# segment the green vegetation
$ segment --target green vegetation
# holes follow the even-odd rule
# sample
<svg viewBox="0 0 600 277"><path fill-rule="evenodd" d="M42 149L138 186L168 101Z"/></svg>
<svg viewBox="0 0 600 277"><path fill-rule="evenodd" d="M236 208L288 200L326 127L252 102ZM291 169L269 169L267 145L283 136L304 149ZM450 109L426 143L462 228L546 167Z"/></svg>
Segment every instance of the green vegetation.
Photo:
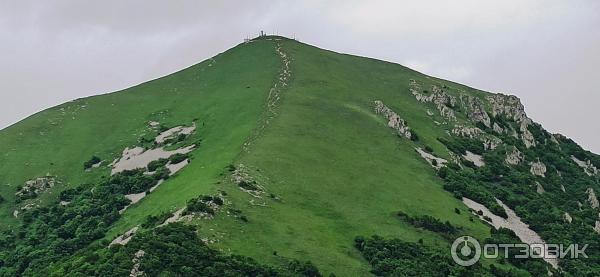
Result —
<svg viewBox="0 0 600 277"><path fill-rule="evenodd" d="M216 276L326 276L332 273L339 276L458 275L546 275L548 265L542 261L511 259L485 262L469 268L458 267L447 256L454 236L468 234L482 241L515 241L514 233L493 229L469 213L460 200L465 196L484 205L498 216L508 217L496 198L510 207L544 239L552 243L590 243L589 260L561 260L561 266L567 274L582 276L600 275L599 237L593 229L598 212L585 203L588 187L600 192L598 177L589 177L570 159L571 155L600 167L600 157L584 150L566 137L554 137L535 124L527 128L539 143L530 149L509 133L496 134L493 129L470 121L463 105L446 101L460 123L479 126L488 135L494 134L505 144L488 150L479 138L461 138L450 134L451 124L442 124L434 103L420 103L408 89L411 79L422 85L421 91L433 96L432 84L450 93L483 98L489 94L468 87L424 75L395 64L331 52L279 37L266 37L240 45L206 61L176 73L115 93L77 100L46 110L0 132L0 258L0 276L28 275L63 276L129 275L139 250L145 251L138 268L151 276L199 275ZM99 162L99 156L109 161L119 158L126 147L163 148L171 150L194 143L203 143L188 154L177 154L151 162L144 168L111 175L108 165L87 171L80 170L82 160L86 169ZM383 117L374 113L373 101L380 100L407 121L413 135L408 139L396 135ZM64 181L47 191L15 197L17 188L33 177L53 175ZM193 121L198 129L194 134L177 136L157 146L154 137L169 126L189 126ZM417 146L450 162L436 172L415 150ZM106 247L111 240L138 225L140 229L127 245ZM523 154L522 164L509 166L504 160L509 146L516 146ZM500 127L523 132L513 119L498 115L490 119ZM158 226L183 207L190 222ZM532 176L528 163L539 160L547 166L546 177ZM124 195L147 192L161 180L166 181L133 206ZM459 157L468 151L482 156L486 165L481 167ZM170 178L166 165L179 163L190 158L190 164ZM574 218L572 224L565 224L563 217L566 211ZM543 184L544 193L536 192L536 182ZM288 69L278 51L285 52ZM69 137L68 148L60 143Z"/></svg>
<svg viewBox="0 0 600 277"><path fill-rule="evenodd" d="M147 166L147 168L149 172L153 172L166 165L169 161L168 159L161 159L163 158L154 161L151 161Z"/></svg>
<svg viewBox="0 0 600 277"><path fill-rule="evenodd" d="M527 276L525 272L520 272L514 269L507 271L491 265L489 269L477 264L471 267L463 267L456 264L449 255L449 251L432 246L426 246L419 243L408 242L397 239L387 240L378 236L374 236L370 238L359 237L355 237L355 246L372 266L372 273L377 276L520 276Z"/></svg>
<svg viewBox="0 0 600 277"><path fill-rule="evenodd" d="M59 277L65 274L72 276L129 276L132 268L137 267L137 271L143 271L146 276L274 276L281 276L314 277L321 276L317 269L308 264L293 260L289 262L289 266L281 267L274 267L260 264L250 258L236 255L225 255L208 247L197 234L192 226L175 223L163 227L138 233L126 246L112 246L108 248L104 245L96 245L81 255L85 259L71 259L58 266L52 266L55 270L52 274ZM137 257L138 263L132 260Z"/></svg>
<svg viewBox="0 0 600 277"><path fill-rule="evenodd" d="M181 162L185 160L189 157L187 154L177 153L169 157L169 162L173 164L176 164Z"/></svg>
<svg viewBox="0 0 600 277"><path fill-rule="evenodd" d="M113 185L112 180L96 186L86 185L63 191L58 200L70 202L66 205L60 205L57 201L48 206L27 210L21 215L22 223L13 231L7 231L0 235L0 262L0 276L41 275L48 275L48 266L69 256L86 247L94 241L103 238L110 225L120 218L119 210L123 209L129 202L120 192L117 185Z"/></svg>
<svg viewBox="0 0 600 277"><path fill-rule="evenodd" d="M204 213L210 215L215 215L215 210L211 207L211 203L217 206L223 205L223 201L220 197L216 196L199 196L199 197L192 199L188 201L186 210L185 214L196 212Z"/></svg>
<svg viewBox="0 0 600 277"><path fill-rule="evenodd" d="M422 228L434 232L441 233L447 235L454 235L458 233L459 229L451 224L450 221L442 222L438 219L428 215L413 217L403 212L398 212L397 215L399 218L405 221L418 228Z"/></svg>
<svg viewBox="0 0 600 277"><path fill-rule="evenodd" d="M101 160L100 158L96 156L92 156L89 160L84 163L84 169L88 169L92 167L92 166L101 162Z"/></svg>

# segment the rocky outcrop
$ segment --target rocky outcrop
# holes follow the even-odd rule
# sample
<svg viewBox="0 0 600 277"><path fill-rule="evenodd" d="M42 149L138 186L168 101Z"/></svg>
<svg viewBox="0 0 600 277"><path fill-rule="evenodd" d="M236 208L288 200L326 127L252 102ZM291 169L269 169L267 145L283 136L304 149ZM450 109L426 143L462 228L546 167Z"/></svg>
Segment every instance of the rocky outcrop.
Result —
<svg viewBox="0 0 600 277"><path fill-rule="evenodd" d="M596 209L596 208L600 207L600 203L595 194L595 192L593 188L589 188L585 191L588 195L588 202L592 208Z"/></svg>
<svg viewBox="0 0 600 277"><path fill-rule="evenodd" d="M475 97L468 95L461 95L461 100L466 108L468 112L469 119L475 123L479 122L484 124L487 127L491 127L491 120L488 114L485 110L485 106L483 101L477 97Z"/></svg>
<svg viewBox="0 0 600 277"><path fill-rule="evenodd" d="M533 136L527 127L533 122L528 118L525 112L524 106L523 106L518 97L510 95L496 94L487 97L487 99L490 104L492 108L492 115L495 116L499 115L503 115L515 121L520 124L521 138L528 149L529 148L536 145L535 140Z"/></svg>
<svg viewBox="0 0 600 277"><path fill-rule="evenodd" d="M454 135L458 136L471 138L475 138L484 133L483 130L480 129L476 127L469 127L461 125L455 125L451 132Z"/></svg>
<svg viewBox="0 0 600 277"><path fill-rule="evenodd" d="M578 159L574 156L572 154L571 158L577 165L581 167L588 176L593 176L598 174L599 172L599 170L592 164L590 160L583 161Z"/></svg>
<svg viewBox="0 0 600 277"><path fill-rule="evenodd" d="M389 127L397 131L398 134L406 138L410 139L412 135L410 129L407 125L405 121L396 113L388 107L384 105L382 101L377 100L373 103L375 103L375 112L384 116L388 121L388 127Z"/></svg>
<svg viewBox="0 0 600 277"><path fill-rule="evenodd" d="M595 224L594 228L593 228L596 233L600 234L600 221L596 220L595 223Z"/></svg>
<svg viewBox="0 0 600 277"><path fill-rule="evenodd" d="M485 166L485 163L482 156L471 152L470 151L466 151L466 154L461 156L465 159L473 163L475 166L480 167Z"/></svg>
<svg viewBox="0 0 600 277"><path fill-rule="evenodd" d="M25 183L15 194L15 196L20 197L24 197L30 195L34 195L30 198L32 198L40 194L53 187L58 183L53 176L46 176L26 181Z"/></svg>
<svg viewBox="0 0 600 277"><path fill-rule="evenodd" d="M541 176L541 177L545 177L546 170L546 166L538 159L538 160L539 161L530 163L530 171L532 175Z"/></svg>
<svg viewBox="0 0 600 277"><path fill-rule="evenodd" d="M433 167L438 170L447 164L447 160L440 158L437 157L427 152L420 148L415 148L415 149L420 155L423 158Z"/></svg>
<svg viewBox="0 0 600 277"><path fill-rule="evenodd" d="M510 165L517 165L521 163L524 159L523 155L517 148L513 146L513 149L510 151L508 151L505 160L505 162Z"/></svg>
<svg viewBox="0 0 600 277"><path fill-rule="evenodd" d="M134 254L134 258L132 260L133 264L134 264L130 272L130 277L135 277L144 276L144 272L140 270L141 262L141 260L145 254L145 251L143 250L139 250Z"/></svg>
<svg viewBox="0 0 600 277"><path fill-rule="evenodd" d="M496 133L500 134L504 133L504 129L499 125L498 125L495 121L492 127L492 128Z"/></svg>
<svg viewBox="0 0 600 277"><path fill-rule="evenodd" d="M565 212L563 216L564 221L568 223L572 223L572 219L573 220L570 214L566 212Z"/></svg>
<svg viewBox="0 0 600 277"><path fill-rule="evenodd" d="M409 90L415 97L418 101L426 103L433 103L436 107L442 117L451 120L456 120L456 117L452 109L456 104L456 98L445 91L439 87L435 85L432 86L431 93L427 94L421 92L421 87L415 80L411 80L409 84Z"/></svg>
<svg viewBox="0 0 600 277"><path fill-rule="evenodd" d="M520 125L521 137L522 140L526 147L529 148L536 145L535 139L533 135L529 130L528 127L531 122L529 119L525 119L527 120L522 121Z"/></svg>
<svg viewBox="0 0 600 277"><path fill-rule="evenodd" d="M498 138L491 136L490 137L484 138L483 141L483 145L485 150L493 150L497 148L502 142L502 140Z"/></svg>
<svg viewBox="0 0 600 277"><path fill-rule="evenodd" d="M450 158L451 162L455 163L457 165L462 169L463 167L461 164L461 156L453 152L449 151Z"/></svg>
<svg viewBox="0 0 600 277"><path fill-rule="evenodd" d="M523 106L518 97L511 95L495 94L487 97L488 102L491 104L492 112L492 116L503 115L518 122L520 122L528 118L525 112L524 106Z"/></svg>
<svg viewBox="0 0 600 277"><path fill-rule="evenodd" d="M254 178L254 177L250 175L250 171L244 164L240 164L232 171L231 178L232 182L238 185L241 190L247 193L256 198L262 198L261 194L265 193L265 188L259 184Z"/></svg>

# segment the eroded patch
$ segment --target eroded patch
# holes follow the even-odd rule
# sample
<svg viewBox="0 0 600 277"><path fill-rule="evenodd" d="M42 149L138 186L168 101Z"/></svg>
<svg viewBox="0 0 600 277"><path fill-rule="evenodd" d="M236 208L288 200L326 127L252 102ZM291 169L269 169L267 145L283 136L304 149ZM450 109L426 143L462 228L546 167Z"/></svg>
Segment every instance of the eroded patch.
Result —
<svg viewBox="0 0 600 277"><path fill-rule="evenodd" d="M492 213L487 207L470 199L463 197L462 200L465 205L475 211L474 214L479 216L483 220L485 216L490 219L489 223L496 229L505 228L513 231L522 242L530 245L533 244L545 244L545 241L534 231L529 228L529 226L520 219L515 212L498 199L496 199L497 203L504 209L507 215L507 219L505 219ZM543 252L544 250L543 256L545 261L549 263L553 268L558 268L558 261L557 257L550 254L547 247L544 247ZM481 210L482 215L477 214Z"/></svg>

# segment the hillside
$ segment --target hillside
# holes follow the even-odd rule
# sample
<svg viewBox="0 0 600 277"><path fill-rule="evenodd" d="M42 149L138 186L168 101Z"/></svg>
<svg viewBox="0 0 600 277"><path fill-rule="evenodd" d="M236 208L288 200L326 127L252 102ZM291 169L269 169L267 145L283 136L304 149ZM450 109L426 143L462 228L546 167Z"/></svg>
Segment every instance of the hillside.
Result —
<svg viewBox="0 0 600 277"><path fill-rule="evenodd" d="M600 156L586 151L562 135L550 134L528 117L517 97L489 93L421 74L401 65L328 51L282 37L267 36L251 40L190 68L119 92L77 100L43 111L0 132L0 227L0 275L110 275L145 274L206 275L296 275L315 276L317 271L338 276L441 274L538 275L550 272L579 276L600 274L598 201ZM470 235L482 241L513 241L590 244L586 260L527 259L487 260L471 268L458 267L449 258L451 242L461 235ZM525 236L502 222L517 215L536 236Z"/></svg>

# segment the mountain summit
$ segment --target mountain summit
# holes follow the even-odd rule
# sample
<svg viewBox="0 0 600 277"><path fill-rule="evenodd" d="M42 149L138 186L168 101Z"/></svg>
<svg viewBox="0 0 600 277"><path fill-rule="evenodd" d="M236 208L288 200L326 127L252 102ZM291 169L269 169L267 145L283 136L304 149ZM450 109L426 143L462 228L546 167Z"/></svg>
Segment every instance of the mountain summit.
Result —
<svg viewBox="0 0 600 277"><path fill-rule="evenodd" d="M586 151L565 136L549 133L528 117L517 96L490 93L423 74L397 64L332 52L279 36L261 36L184 70L117 92L76 100L42 111L0 132L0 276L317 276L494 275L542 276L549 273L582 276L600 275L598 199L600 156ZM484 260L467 268L453 262L450 249L454 239L468 235L483 243L520 243L589 244L586 260L556 257L543 248L544 259L510 257Z"/></svg>

